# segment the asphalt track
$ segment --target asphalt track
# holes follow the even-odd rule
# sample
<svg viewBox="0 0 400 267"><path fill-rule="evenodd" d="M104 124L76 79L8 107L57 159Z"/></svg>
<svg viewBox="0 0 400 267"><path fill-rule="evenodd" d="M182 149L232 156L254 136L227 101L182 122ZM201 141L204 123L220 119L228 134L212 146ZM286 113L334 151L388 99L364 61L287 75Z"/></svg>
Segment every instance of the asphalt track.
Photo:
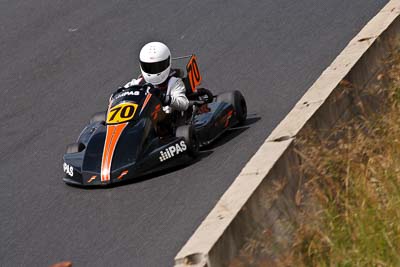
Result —
<svg viewBox="0 0 400 267"><path fill-rule="evenodd" d="M0 162L0 266L45 266L61 260L72 260L76 266L171 266L175 255L263 141L312 83L348 42L387 1L383 0L233 1L124 1L0 0L0 7ZM104 109L110 93L138 73L137 57L140 47L149 40L162 40L170 46L174 55L197 54L205 86L217 92L232 89L241 89L248 101L250 118L247 129L231 132L203 154L199 161L189 166L139 182L104 190L84 190L63 185L61 158L67 144L73 142L92 113Z"/></svg>

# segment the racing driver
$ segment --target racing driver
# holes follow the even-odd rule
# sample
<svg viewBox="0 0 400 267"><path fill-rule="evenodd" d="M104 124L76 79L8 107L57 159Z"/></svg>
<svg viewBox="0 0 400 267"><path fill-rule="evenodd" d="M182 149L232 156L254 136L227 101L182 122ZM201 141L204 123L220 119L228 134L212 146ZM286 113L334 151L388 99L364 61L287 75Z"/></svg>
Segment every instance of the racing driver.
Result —
<svg viewBox="0 0 400 267"><path fill-rule="evenodd" d="M171 69L171 54L169 48L164 44L160 42L150 42L141 49L139 57L140 63L141 74L137 79L133 79L124 86L124 89L134 85L139 85L149 83L155 86L155 90L152 91L152 93L159 96L162 103L164 112L168 114L174 110L179 111L184 111L188 109L189 103L185 93L186 91L185 86L182 79L172 76L174 72Z"/></svg>
<svg viewBox="0 0 400 267"><path fill-rule="evenodd" d="M160 42L150 42L141 49L139 57L140 63L141 74L138 79L134 79L127 83L124 87L117 90L110 98L110 103L113 99L113 96L124 89L136 85L142 85L148 83L152 84L155 88L151 88L149 92L158 97L163 105L162 112L159 113L155 122L158 135L161 137L166 135L171 132L171 122L174 120L172 114L173 111L186 111L189 106L189 101L186 95L186 89L182 79L173 76L175 71L171 70L171 54L169 48L164 44Z"/></svg>

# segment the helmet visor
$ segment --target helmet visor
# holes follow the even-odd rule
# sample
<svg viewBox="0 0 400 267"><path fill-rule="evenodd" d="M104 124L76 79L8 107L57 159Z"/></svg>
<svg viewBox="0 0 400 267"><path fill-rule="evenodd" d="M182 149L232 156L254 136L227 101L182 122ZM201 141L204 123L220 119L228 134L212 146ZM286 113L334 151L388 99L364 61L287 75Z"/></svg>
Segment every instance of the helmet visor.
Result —
<svg viewBox="0 0 400 267"><path fill-rule="evenodd" d="M143 71L149 74L157 74L162 72L167 69L170 65L170 57L169 57L163 61L151 63L140 61L140 64Z"/></svg>

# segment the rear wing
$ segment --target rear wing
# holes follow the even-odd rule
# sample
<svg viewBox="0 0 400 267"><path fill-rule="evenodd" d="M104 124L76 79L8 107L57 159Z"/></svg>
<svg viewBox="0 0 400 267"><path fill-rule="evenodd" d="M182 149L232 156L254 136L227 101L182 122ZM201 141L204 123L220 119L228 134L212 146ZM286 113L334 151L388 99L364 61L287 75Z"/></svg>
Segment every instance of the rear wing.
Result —
<svg viewBox="0 0 400 267"><path fill-rule="evenodd" d="M193 53L192 55L173 58L173 68L175 69L177 68L179 72L184 72L179 74L180 78L182 78L183 81L188 92L192 93L196 91L196 87L201 84L202 78L201 74L200 74L197 62L197 58Z"/></svg>

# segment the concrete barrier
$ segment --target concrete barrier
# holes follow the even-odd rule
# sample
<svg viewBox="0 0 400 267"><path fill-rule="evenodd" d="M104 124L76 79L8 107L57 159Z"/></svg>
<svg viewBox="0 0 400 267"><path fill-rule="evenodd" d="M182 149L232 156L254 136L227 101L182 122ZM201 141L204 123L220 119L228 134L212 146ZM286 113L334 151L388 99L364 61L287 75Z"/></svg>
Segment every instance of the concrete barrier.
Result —
<svg viewBox="0 0 400 267"><path fill-rule="evenodd" d="M382 66L381 62L386 58L400 36L400 0L392 0L370 21L321 75L284 119L274 130L257 152L247 164L213 209L180 251L175 258L175 266L204 266L213 267L226 265L237 253L248 237L259 228L271 228L272 238L284 237L290 239L285 221L295 222L298 216L297 199L297 194L302 177L299 167L300 159L295 151L294 140L307 132L311 128L321 129L329 131L340 118L351 117L355 98L378 72Z"/></svg>

